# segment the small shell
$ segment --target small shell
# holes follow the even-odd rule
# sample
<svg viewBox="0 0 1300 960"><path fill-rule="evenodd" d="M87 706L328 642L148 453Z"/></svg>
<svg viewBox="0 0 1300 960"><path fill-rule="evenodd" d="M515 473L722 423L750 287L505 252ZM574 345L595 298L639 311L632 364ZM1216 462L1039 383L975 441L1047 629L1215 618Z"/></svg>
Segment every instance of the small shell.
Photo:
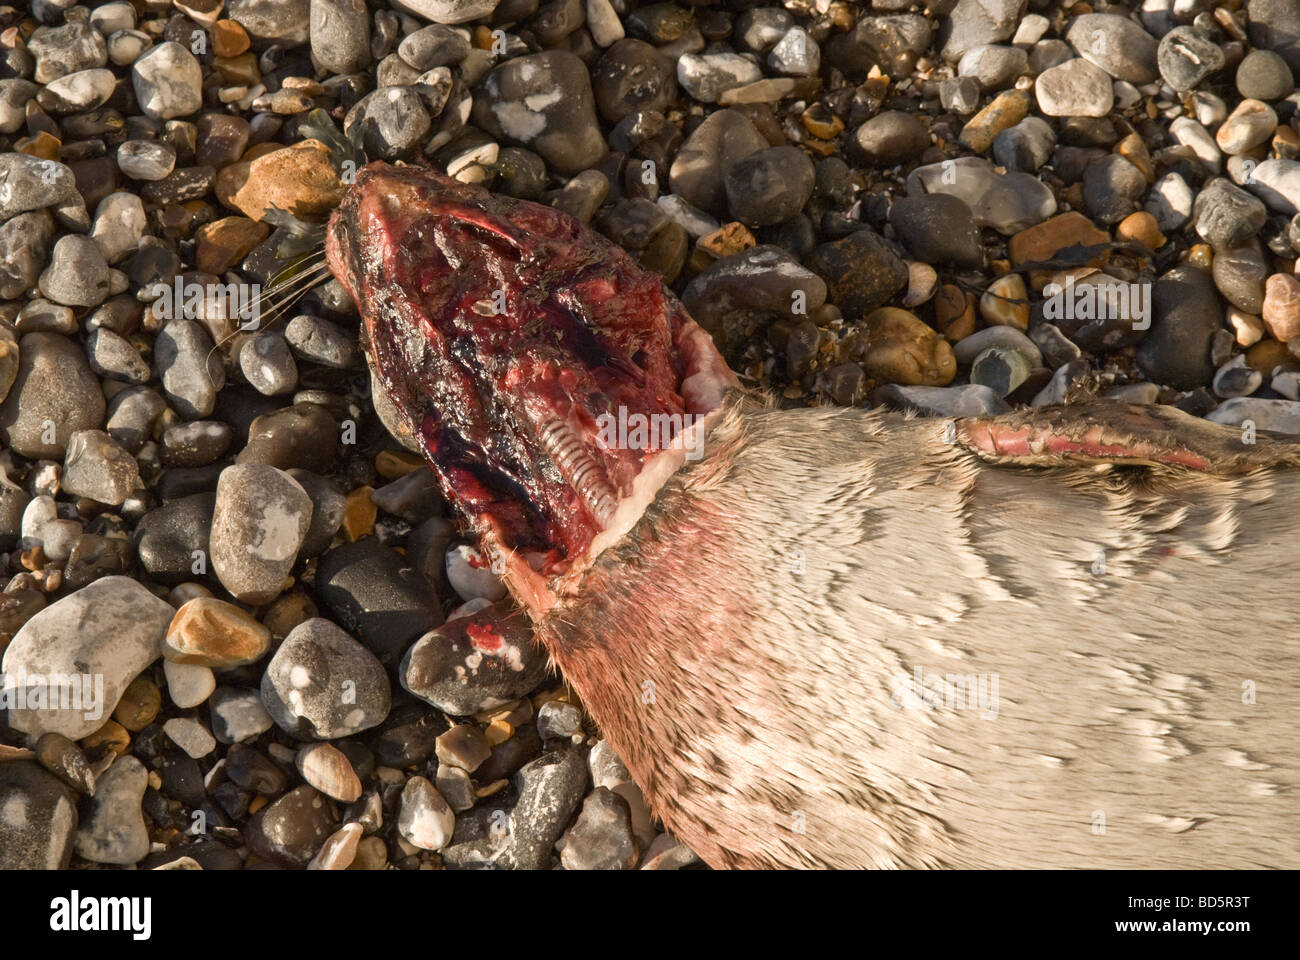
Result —
<svg viewBox="0 0 1300 960"><path fill-rule="evenodd" d="M47 732L40 737L35 748L36 756L40 764L64 782L82 794L94 796L94 775L86 756L76 743L65 736L54 732Z"/></svg>
<svg viewBox="0 0 1300 960"><path fill-rule="evenodd" d="M907 265L908 273L908 287L902 304L908 308L913 308L927 302L934 297L938 289L938 275L932 266L921 262L909 261Z"/></svg>
<svg viewBox="0 0 1300 960"><path fill-rule="evenodd" d="M328 796L350 804L360 797L362 790L360 781L347 757L341 751L327 743L314 743L303 747L298 753L295 762L296 767L307 783Z"/></svg>

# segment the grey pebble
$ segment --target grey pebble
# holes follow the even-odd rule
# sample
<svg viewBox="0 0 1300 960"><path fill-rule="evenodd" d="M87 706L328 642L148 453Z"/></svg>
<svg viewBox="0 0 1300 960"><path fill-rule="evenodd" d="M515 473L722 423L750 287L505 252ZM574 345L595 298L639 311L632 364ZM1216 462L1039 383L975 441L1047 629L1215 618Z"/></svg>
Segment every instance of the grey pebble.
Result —
<svg viewBox="0 0 1300 960"><path fill-rule="evenodd" d="M116 506L120 505L133 493L143 487L137 462L131 454L122 448L105 432L98 430L84 430L73 433L69 440L64 467L62 486L67 493Z"/></svg>
<svg viewBox="0 0 1300 960"><path fill-rule="evenodd" d="M214 690L208 700L212 732L220 743L229 744L244 742L259 736L273 727L275 723L257 691L223 686Z"/></svg>
<svg viewBox="0 0 1300 960"><path fill-rule="evenodd" d="M1157 50L1157 63L1160 74L1172 89L1180 93L1191 91L1204 79L1224 66L1226 58L1222 49L1212 41L1202 36L1192 26L1178 26L1161 37Z"/></svg>
<svg viewBox="0 0 1300 960"><path fill-rule="evenodd" d="M598 787L584 799L582 808L574 824L564 836L560 861L566 870L592 870L631 869L635 867L639 854L637 842L632 830L631 817L626 800L604 787Z"/></svg>
<svg viewBox="0 0 1300 960"><path fill-rule="evenodd" d="M84 706L10 711L9 722L14 729L35 736L52 731L77 741L98 729L115 708L129 682L161 655L161 641L175 611L136 581L126 576L106 576L76 591L38 612L19 630L4 653L3 672L36 676L87 674L103 678L103 701L98 714Z"/></svg>
<svg viewBox="0 0 1300 960"><path fill-rule="evenodd" d="M363 0L311 0L309 12L311 58L319 67L332 73L344 75L357 73L365 69L371 63L370 38L371 17Z"/></svg>
<svg viewBox="0 0 1300 960"><path fill-rule="evenodd" d="M1222 365L1215 371L1211 388L1217 396L1224 399L1249 396L1263 385L1263 374L1247 365L1245 355L1238 355Z"/></svg>
<svg viewBox="0 0 1300 960"><path fill-rule="evenodd" d="M977 79L969 76L947 77L941 81L939 91L941 105L944 109L962 116L973 114L979 108L981 88Z"/></svg>
<svg viewBox="0 0 1300 960"><path fill-rule="evenodd" d="M1025 9L1025 0L958 0L940 28L938 39L942 47L942 56L950 62L956 61L968 50L982 44L998 43L1011 38Z"/></svg>
<svg viewBox="0 0 1300 960"><path fill-rule="evenodd" d="M142 860L149 852L150 841L142 810L142 801L148 785L148 772L142 763L132 755L125 755L118 758L98 780L88 815L76 833L75 849L78 856L91 862L118 865L130 865Z"/></svg>
<svg viewBox="0 0 1300 960"><path fill-rule="evenodd" d="M455 812L430 781L424 777L416 776L407 780L401 795L397 823L399 832L408 842L421 849L430 850L441 850L450 842L455 825Z"/></svg>
<svg viewBox="0 0 1300 960"><path fill-rule="evenodd" d="M192 421L171 426L164 431L161 439L163 460L167 465L177 467L201 467L213 462L222 456L230 446L233 439L233 429L227 424L217 421Z"/></svg>
<svg viewBox="0 0 1300 960"><path fill-rule="evenodd" d="M713 112L684 141L670 168L669 181L671 191L695 207L715 215L725 214L727 210L725 172L734 163L769 146L750 119L739 110L727 109Z"/></svg>
<svg viewBox="0 0 1300 960"><path fill-rule="evenodd" d="M814 166L806 154L791 145L760 150L730 165L723 178L730 211L735 218L751 226L768 226L786 221L800 212L812 194L814 185Z"/></svg>
<svg viewBox="0 0 1300 960"><path fill-rule="evenodd" d="M954 344L953 351L958 363L964 365L972 364L978 356L991 348L996 347L1015 351L1024 355L1033 367L1044 366L1044 356L1032 338L1011 326L1003 325L995 325L980 330L966 337ZM1079 348L1075 347L1073 351L1077 354Z"/></svg>
<svg viewBox="0 0 1300 960"><path fill-rule="evenodd" d="M995 161L1008 170L1033 173L1050 160L1056 145L1056 137L1050 126L1042 118L1030 116L1014 126L1000 132L993 141L993 152Z"/></svg>
<svg viewBox="0 0 1300 960"><path fill-rule="evenodd" d="M99 246L105 260L110 264L117 263L135 251L147 228L147 220L143 205L138 196L124 192L115 192L102 199L96 209L90 234L91 239Z"/></svg>
<svg viewBox="0 0 1300 960"><path fill-rule="evenodd" d="M55 228L50 214L42 209L15 215L0 225L0 299L17 299L36 287L41 273L47 262L54 238Z"/></svg>
<svg viewBox="0 0 1300 960"><path fill-rule="evenodd" d="M391 701L389 681L382 665L370 652L331 621L315 617L298 625L288 634L269 663L260 685L263 703L278 726L297 738L327 740L350 736L380 724L388 714Z"/></svg>
<svg viewBox="0 0 1300 960"><path fill-rule="evenodd" d="M1194 226L1198 234L1215 248L1241 246L1257 234L1267 218L1267 213L1263 202L1220 176L1212 180L1202 188L1194 203L1193 212Z"/></svg>
<svg viewBox="0 0 1300 960"><path fill-rule="evenodd" d="M70 234L62 237L55 243L49 267L41 274L39 281L42 293L52 301L71 306L97 306L110 295L112 283L111 271L98 245L88 237Z"/></svg>
<svg viewBox="0 0 1300 960"><path fill-rule="evenodd" d="M82 349L71 339L57 334L36 332L24 335L19 342L20 361L16 378L0 410L0 435L16 452L33 459L62 459L70 436L78 430L99 428L103 425L105 408L103 393Z"/></svg>
<svg viewBox="0 0 1300 960"><path fill-rule="evenodd" d="M175 149L169 144L160 141L142 140L124 141L119 147L116 154L117 165L124 175L136 180L155 181L164 179L174 170L177 157Z"/></svg>
<svg viewBox="0 0 1300 960"><path fill-rule="evenodd" d="M507 601L449 621L422 636L406 650L397 672L403 689L453 716L466 716L508 703L532 691L546 674L546 655L521 617L514 613Z"/></svg>
<svg viewBox="0 0 1300 960"><path fill-rule="evenodd" d="M1210 342L1222 325L1222 309L1208 273L1188 264L1175 268L1159 278L1152 292L1153 319L1150 330L1139 346L1137 354L1138 366L1150 381L1180 389L1194 389L1205 384L1214 373L1209 354Z"/></svg>
<svg viewBox="0 0 1300 960"><path fill-rule="evenodd" d="M260 393L266 396L275 396L292 392L298 384L299 375L296 363L285 336L279 330L267 330L247 339L240 348L239 357L240 369L247 381Z"/></svg>
<svg viewBox="0 0 1300 960"><path fill-rule="evenodd" d="M60 26L40 26L33 32L27 42L27 48L35 58L33 78L37 83L46 84L66 75L90 68L103 67L107 65L107 51L103 37L86 21L72 21Z"/></svg>
<svg viewBox="0 0 1300 960"><path fill-rule="evenodd" d="M1003 399L986 386L970 384L950 387L909 386L890 384L877 388L872 399L877 403L884 403L896 409L915 410L926 416L965 417L992 415L1008 412L1011 408Z"/></svg>
<svg viewBox="0 0 1300 960"><path fill-rule="evenodd" d="M1028 70L1028 51L1012 46L996 45L980 45L965 52L958 62L958 76L975 78L983 92L998 91L1011 86L1017 77Z"/></svg>
<svg viewBox="0 0 1300 960"><path fill-rule="evenodd" d="M172 318L154 340L154 365L165 394L180 415L187 419L197 419L209 416L213 410L218 392L225 382L224 368L213 352L213 342L205 329L196 321Z"/></svg>
<svg viewBox="0 0 1300 960"><path fill-rule="evenodd" d="M569 176L593 166L608 150L597 121L588 69L576 55L563 50L552 50L512 59L494 68L481 83L482 96L474 95L473 117L476 124L493 136L533 150L544 158L553 171Z"/></svg>
<svg viewBox="0 0 1300 960"><path fill-rule="evenodd" d="M930 135L926 124L916 114L893 110L880 113L863 123L854 134L854 142L857 149L869 165L886 167L893 166L916 158L930 146Z"/></svg>
<svg viewBox="0 0 1300 960"><path fill-rule="evenodd" d="M283 335L295 353L302 359L336 369L346 369L357 365L359 359L356 337L337 325L323 319L309 315L301 314L290 320Z"/></svg>
<svg viewBox="0 0 1300 960"><path fill-rule="evenodd" d="M1138 209L1138 200L1147 192L1148 184L1142 172L1130 162L1118 154L1108 154L1089 165L1085 170L1083 180L1083 194L1085 207L1094 220L1103 224L1114 224Z"/></svg>
<svg viewBox="0 0 1300 960"><path fill-rule="evenodd" d="M588 781L587 769L581 752L571 747L549 752L526 765L515 774L513 783L519 797L510 817L510 859L516 869L543 869L550 866L553 848L583 797Z"/></svg>
<svg viewBox="0 0 1300 960"><path fill-rule="evenodd" d="M1300 436L1300 402L1290 400L1241 397L1226 400L1206 416L1207 420L1239 428L1246 420L1251 420L1257 430L1266 430Z"/></svg>
<svg viewBox="0 0 1300 960"><path fill-rule="evenodd" d="M49 83L36 97L38 104L51 115L59 116L91 110L102 105L112 97L118 80L110 69L95 68L65 75Z"/></svg>
<svg viewBox="0 0 1300 960"><path fill-rule="evenodd" d="M984 262L978 229L969 206L958 197L945 194L930 194L914 197L905 197L894 200L890 210L890 222L897 236L916 259L931 264L951 264L964 267L978 267Z"/></svg>
<svg viewBox="0 0 1300 960"><path fill-rule="evenodd" d="M152 48L137 59L132 66L132 80L137 100L145 115L155 120L166 120L191 115L202 107L202 71L198 61L188 49L175 41L169 41Z"/></svg>
<svg viewBox="0 0 1300 960"><path fill-rule="evenodd" d="M1112 77L1140 85L1150 83L1158 78L1156 39L1141 26L1124 16L1114 14L1086 13L1073 19L1064 36L1067 43L1083 58L1099 67Z"/></svg>
<svg viewBox="0 0 1300 960"><path fill-rule="evenodd" d="M1281 100L1294 92L1295 84L1291 69L1284 58L1272 50L1258 49L1247 54L1238 66L1235 77L1236 88L1243 97L1269 101Z"/></svg>
<svg viewBox="0 0 1300 960"><path fill-rule="evenodd" d="M125 338L109 329L100 327L93 330L86 337L85 346L91 368L101 376L127 383L141 385L148 382L152 374L149 364L141 357L139 351Z"/></svg>
<svg viewBox="0 0 1300 960"><path fill-rule="evenodd" d="M959 157L954 160L920 166L912 170L907 179L907 196L916 196L928 193L943 193L959 197L968 204L978 226L992 227L1005 235L1010 235L1043 221L1056 212L1056 201L1050 189L1034 176L1019 172L997 173L989 161L978 157Z"/></svg>
<svg viewBox="0 0 1300 960"><path fill-rule="evenodd" d="M397 53L407 64L421 72L440 66L447 66L457 64L468 55L471 48L469 41L453 28L440 24L431 24L404 37L398 47Z"/></svg>
<svg viewBox="0 0 1300 960"><path fill-rule="evenodd" d="M224 586L239 600L252 604L268 602L281 592L310 523L312 508L311 500L299 484L282 471L266 464L242 463L223 469L218 481L211 533L211 554L213 570Z"/></svg>

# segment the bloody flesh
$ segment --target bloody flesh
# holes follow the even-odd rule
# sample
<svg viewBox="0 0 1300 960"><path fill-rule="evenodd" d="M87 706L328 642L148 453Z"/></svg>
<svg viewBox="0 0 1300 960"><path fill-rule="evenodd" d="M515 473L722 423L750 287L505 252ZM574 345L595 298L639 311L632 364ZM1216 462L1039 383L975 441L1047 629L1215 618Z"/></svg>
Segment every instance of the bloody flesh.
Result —
<svg viewBox="0 0 1300 960"><path fill-rule="evenodd" d="M721 384L731 379L702 333L656 275L641 269L625 252L563 213L537 204L501 197L422 168L373 163L363 169L329 224L326 247L329 265L357 302L375 375L471 527L497 549L523 558L541 576L563 575L604 527L648 460L661 451L652 443L626 450L600 442L599 417L703 414L717 405Z"/></svg>

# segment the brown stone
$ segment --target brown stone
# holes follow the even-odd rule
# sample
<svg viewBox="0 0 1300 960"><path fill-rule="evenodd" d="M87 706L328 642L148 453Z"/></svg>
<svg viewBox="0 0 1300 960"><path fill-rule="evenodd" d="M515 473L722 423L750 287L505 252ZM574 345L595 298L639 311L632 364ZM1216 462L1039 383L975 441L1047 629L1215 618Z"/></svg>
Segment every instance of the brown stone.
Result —
<svg viewBox="0 0 1300 960"><path fill-rule="evenodd" d="M61 141L47 131L41 130L31 137L20 139L14 145L15 152L53 161L58 161Z"/></svg>
<svg viewBox="0 0 1300 960"><path fill-rule="evenodd" d="M1167 238L1160 231L1155 217L1145 211L1137 211L1122 219L1116 228L1117 239L1135 241L1142 244L1152 251L1158 250L1167 242Z"/></svg>
<svg viewBox="0 0 1300 960"><path fill-rule="evenodd" d="M1008 273L992 281L980 299L979 306L981 315L987 324L1012 326L1021 331L1027 330L1030 312L1027 289L1024 280L1019 274Z"/></svg>
<svg viewBox="0 0 1300 960"><path fill-rule="evenodd" d="M1145 143L1139 134L1133 133L1124 137L1114 148L1114 152L1125 158L1143 174L1148 183L1154 183L1156 171L1149 152Z"/></svg>
<svg viewBox="0 0 1300 960"><path fill-rule="evenodd" d="M944 284L935 299L935 318L938 329L948 342L955 343L974 333L978 325L975 297L954 284Z"/></svg>
<svg viewBox="0 0 1300 960"><path fill-rule="evenodd" d="M989 150L996 136L1003 131L1017 124L1027 116L1031 103L1031 98L1028 92L1020 90L1009 90L1001 93L967 122L959 136L959 142L976 153L982 154Z"/></svg>
<svg viewBox="0 0 1300 960"><path fill-rule="evenodd" d="M1266 376L1270 376L1276 367L1293 359L1285 343L1270 339L1260 341L1245 351L1245 359L1248 366L1260 372Z"/></svg>
<svg viewBox="0 0 1300 960"><path fill-rule="evenodd" d="M355 541L373 531L377 516L377 507L371 498L374 491L371 486L363 486L350 492L347 497L344 517L342 526L349 541Z"/></svg>
<svg viewBox="0 0 1300 960"><path fill-rule="evenodd" d="M952 382L958 366L950 345L913 314L900 308L882 307L870 313L866 319L868 341L865 365L866 372L878 381L908 385L944 386Z"/></svg>
<svg viewBox="0 0 1300 960"><path fill-rule="evenodd" d="M344 188L331 162L329 149L320 141L309 139L246 162L235 163L222 170L217 177L216 193L223 204L259 222L270 208L277 207L303 220L322 221L337 207L343 196Z"/></svg>
<svg viewBox="0 0 1300 960"><path fill-rule="evenodd" d="M1052 217L1012 236L1008 242L1008 252L1013 265L1052 259L1059 251L1076 244L1087 246L1108 242L1110 238L1109 234L1095 225L1084 215L1076 211L1069 211Z"/></svg>
<svg viewBox="0 0 1300 960"><path fill-rule="evenodd" d="M424 466L423 458L405 451L394 451L386 450L379 453L375 459L375 467L380 476L390 481L400 479L411 472Z"/></svg>
<svg viewBox="0 0 1300 960"><path fill-rule="evenodd" d="M241 608L217 598L200 597L188 601L176 612L168 628L163 645L163 658L173 662L224 668L256 662L270 647L270 631Z"/></svg>
<svg viewBox="0 0 1300 960"><path fill-rule="evenodd" d="M155 719L161 707L161 691L148 677L142 675L137 677L128 685L111 717L124 728L133 733L141 731Z"/></svg>
<svg viewBox="0 0 1300 960"><path fill-rule="evenodd" d="M232 57L214 57L213 64L224 86L252 86L261 82L261 70L256 56L249 51Z"/></svg>
<svg viewBox="0 0 1300 960"><path fill-rule="evenodd" d="M96 731L78 742L82 749L92 760L102 756L105 751L110 751L117 756L125 754L130 746L131 738L126 728L119 723L110 719Z"/></svg>
<svg viewBox="0 0 1300 960"><path fill-rule="evenodd" d="M282 638L286 636L296 627L302 623L319 615L318 608L308 596L299 590L293 590L277 598L265 612L262 622L271 632L273 636Z"/></svg>
<svg viewBox="0 0 1300 960"><path fill-rule="evenodd" d="M673 283L684 268L690 248L690 239L685 229L678 224L670 222L655 234L640 256L641 265L647 270L660 274L666 283Z"/></svg>
<svg viewBox="0 0 1300 960"><path fill-rule="evenodd" d="M1289 340L1300 335L1300 279L1293 275L1277 273L1270 276L1266 282L1262 313L1262 319L1275 339L1279 341Z"/></svg>
<svg viewBox="0 0 1300 960"><path fill-rule="evenodd" d="M211 274L221 274L239 262L271 233L270 225L239 216L232 216L207 224L199 229L196 236L197 240L196 265L199 270Z"/></svg>

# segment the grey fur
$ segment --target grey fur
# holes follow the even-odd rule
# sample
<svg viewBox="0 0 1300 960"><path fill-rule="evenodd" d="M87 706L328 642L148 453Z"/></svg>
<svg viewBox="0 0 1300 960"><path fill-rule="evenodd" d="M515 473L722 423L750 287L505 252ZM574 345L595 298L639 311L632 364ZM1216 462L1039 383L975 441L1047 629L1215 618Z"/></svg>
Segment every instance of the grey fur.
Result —
<svg viewBox="0 0 1300 960"><path fill-rule="evenodd" d="M847 409L778 411L743 400L713 432L705 459L678 471L627 539L600 557L581 586L538 627L543 640L670 830L716 867L1300 867L1297 730L1300 719L1300 597L1292 581L1300 513L1300 470L1257 465L1233 477L1172 468L1069 464L1049 468L988 464L953 439L944 422ZM925 674L997 677L996 712L898 705L898 681Z"/></svg>

